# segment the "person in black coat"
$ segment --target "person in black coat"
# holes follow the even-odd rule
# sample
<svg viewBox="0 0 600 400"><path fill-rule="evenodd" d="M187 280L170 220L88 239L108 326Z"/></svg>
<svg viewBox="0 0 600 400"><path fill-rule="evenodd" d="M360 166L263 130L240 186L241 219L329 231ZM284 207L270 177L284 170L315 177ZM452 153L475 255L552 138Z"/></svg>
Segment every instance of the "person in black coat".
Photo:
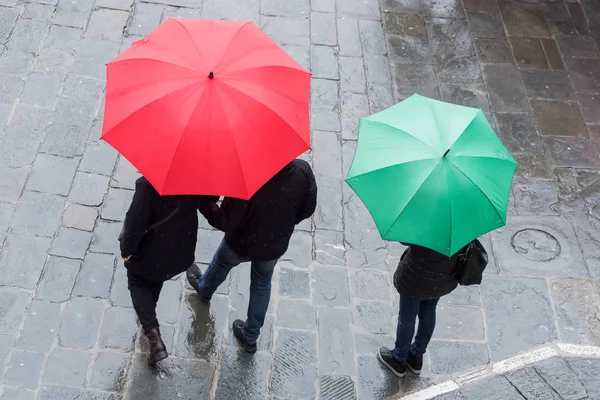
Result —
<svg viewBox="0 0 600 400"><path fill-rule="evenodd" d="M420 373L425 352L434 332L436 320L436 309L439 299L453 291L458 286L458 280L455 273L458 265L460 255L465 252L466 246L450 258L433 250L420 246L402 243L409 248L404 252L394 275L394 285L400 295L400 303L395 346L393 350L383 347L379 348L378 359L397 376L401 377L405 375L407 369L416 374ZM415 327L417 315L419 319L418 329L415 337Z"/></svg>
<svg viewBox="0 0 600 400"><path fill-rule="evenodd" d="M119 238L121 255L127 268L128 286L134 307L144 331L150 342L150 364L154 364L168 356L165 346L160 335L159 323L156 317L156 306L164 282L185 271L193 264L198 230L198 209L203 202L212 201L219 198L204 196L160 196L146 178L142 177L136 181L135 192L124 222L122 232Z"/></svg>
<svg viewBox="0 0 600 400"><path fill-rule="evenodd" d="M188 281L204 302L209 302L213 294L221 283L225 280L232 268L244 262L251 262L251 279L248 312L246 321L237 320L233 322L233 333L249 353L256 352L256 342L262 328L270 299L272 274L277 261L287 250L295 225L308 218L314 213L316 207L317 189L315 178L309 164L302 160L294 160L261 187L248 201L226 197L220 206L215 203L206 203L199 209L212 226L224 232L224 238L204 275L195 264L187 272Z"/></svg>

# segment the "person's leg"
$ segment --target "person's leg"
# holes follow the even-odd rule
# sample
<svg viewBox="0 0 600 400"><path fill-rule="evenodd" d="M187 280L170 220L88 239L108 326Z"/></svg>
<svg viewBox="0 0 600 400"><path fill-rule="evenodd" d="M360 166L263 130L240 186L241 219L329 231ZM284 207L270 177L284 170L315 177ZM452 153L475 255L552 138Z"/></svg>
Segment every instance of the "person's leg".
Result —
<svg viewBox="0 0 600 400"><path fill-rule="evenodd" d="M224 282L232 268L245 261L242 257L235 253L227 244L223 239L213 258L204 274L202 274L198 281L198 288L194 287L205 300L209 300L220 285Z"/></svg>
<svg viewBox="0 0 600 400"><path fill-rule="evenodd" d="M133 305L145 333L148 333L151 329L160 326L156 317L156 302L161 289L156 290L155 284L144 279L137 274L128 271L128 289L129 289ZM163 287L161 283L159 287Z"/></svg>
<svg viewBox="0 0 600 400"><path fill-rule="evenodd" d="M397 329L395 347L393 351L394 355L397 360L406 360L410 352L411 344L414 335L416 319L420 304L420 300L409 300L400 298L400 303Z"/></svg>
<svg viewBox="0 0 600 400"><path fill-rule="evenodd" d="M411 348L411 352L416 356L420 356L424 355L434 332L436 321L436 309L439 299L424 300L421 302L418 313L419 322L416 336Z"/></svg>
<svg viewBox="0 0 600 400"><path fill-rule="evenodd" d="M251 267L250 297L248 306L247 319L242 329L244 338L247 344L251 345L255 345L260 333L260 330L264 324L264 322L270 299L271 291L271 282L275 266L278 260L272 260L268 261L253 261Z"/></svg>

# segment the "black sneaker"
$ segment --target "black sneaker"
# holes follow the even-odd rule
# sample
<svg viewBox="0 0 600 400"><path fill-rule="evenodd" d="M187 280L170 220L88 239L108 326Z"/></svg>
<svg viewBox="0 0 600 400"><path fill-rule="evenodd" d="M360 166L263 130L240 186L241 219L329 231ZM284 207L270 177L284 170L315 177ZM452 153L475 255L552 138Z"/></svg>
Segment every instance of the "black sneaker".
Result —
<svg viewBox="0 0 600 400"><path fill-rule="evenodd" d="M394 356L392 351L385 347L381 347L377 354L379 361L389 369L392 373L398 377L404 377L407 371L406 360L398 361Z"/></svg>
<svg viewBox="0 0 600 400"><path fill-rule="evenodd" d="M421 372L423 364L423 356L421 355L415 355L411 352L408 357L407 360L407 366L410 371L414 374L419 375Z"/></svg>
<svg viewBox="0 0 600 400"><path fill-rule="evenodd" d="M257 350L257 344L248 344L246 340L243 335L242 328L245 322L239 319L234 321L232 327L233 333L236 338L242 345L245 351L251 354L255 353Z"/></svg>
<svg viewBox="0 0 600 400"><path fill-rule="evenodd" d="M188 282L194 289L198 293L200 300L206 304L210 304L211 298L208 298L204 297L200 291L199 286L199 280L202 276L202 272L196 264L194 264L186 270L186 275Z"/></svg>

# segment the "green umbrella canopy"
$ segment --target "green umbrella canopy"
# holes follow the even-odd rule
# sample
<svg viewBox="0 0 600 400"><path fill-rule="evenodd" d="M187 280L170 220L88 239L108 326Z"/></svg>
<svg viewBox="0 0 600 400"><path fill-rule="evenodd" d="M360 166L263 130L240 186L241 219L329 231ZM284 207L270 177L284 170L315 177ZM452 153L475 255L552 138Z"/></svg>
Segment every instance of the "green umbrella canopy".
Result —
<svg viewBox="0 0 600 400"><path fill-rule="evenodd" d="M358 145L346 181L363 202L371 214L383 239L420 245L450 256L454 254L472 240L490 231L505 225L509 192L517 163L495 134L481 110L442 102L415 94L396 105L360 120Z"/></svg>

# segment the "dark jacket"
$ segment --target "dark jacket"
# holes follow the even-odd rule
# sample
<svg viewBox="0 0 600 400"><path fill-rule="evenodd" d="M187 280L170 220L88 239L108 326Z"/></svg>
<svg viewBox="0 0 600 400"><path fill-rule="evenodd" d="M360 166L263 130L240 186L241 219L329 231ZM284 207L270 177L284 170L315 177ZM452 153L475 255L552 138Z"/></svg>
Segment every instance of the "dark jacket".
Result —
<svg viewBox="0 0 600 400"><path fill-rule="evenodd" d="M122 257L133 256L124 264L130 271L139 274L143 279L159 282L165 281L188 269L194 261L194 254L196 245L198 225L198 215L197 210L203 201L214 200L215 198L200 196L161 196L143 176L136 181L136 187L132 202L126 215L120 247ZM155 229L146 232L149 226L163 219L173 212L178 206L178 211L167 221Z"/></svg>
<svg viewBox="0 0 600 400"><path fill-rule="evenodd" d="M394 274L394 285L402 298L417 300L423 300L439 298L451 292L457 287L458 283L455 273L459 255L463 253L463 249L451 257L446 256L433 250L424 247L407 244L408 248L403 255Z"/></svg>
<svg viewBox="0 0 600 400"><path fill-rule="evenodd" d="M231 198L225 198L220 207L213 203L201 208L202 213L210 224L217 229L225 232L225 242L239 255L247 260L266 261L280 258L287 250L295 225L308 218L314 213L316 207L317 189L314 175L308 163L302 160L294 160L261 187L248 201Z"/></svg>

